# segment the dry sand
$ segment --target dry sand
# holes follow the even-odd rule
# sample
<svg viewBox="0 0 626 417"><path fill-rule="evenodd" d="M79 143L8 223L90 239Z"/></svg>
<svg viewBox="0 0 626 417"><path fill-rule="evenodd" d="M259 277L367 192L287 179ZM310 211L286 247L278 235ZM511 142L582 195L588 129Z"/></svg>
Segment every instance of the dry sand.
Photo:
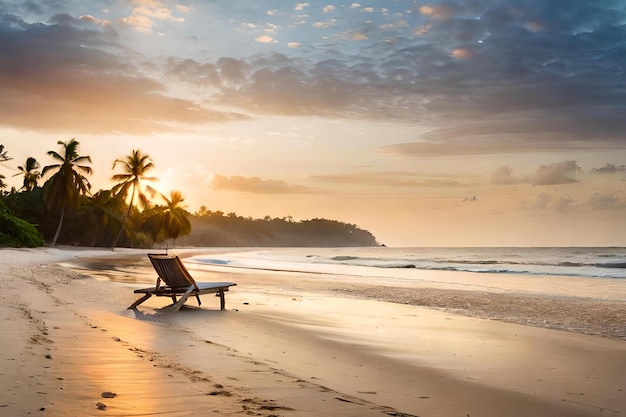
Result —
<svg viewBox="0 0 626 417"><path fill-rule="evenodd" d="M136 311L125 310L137 297L131 292L154 275L147 266L145 252L128 250L106 251L48 248L33 250L0 250L1 272L0 416L154 416L243 415L278 416L417 416L427 417L616 416L626 414L626 347L623 302L579 299L561 300L518 294L492 294L431 288L410 289L368 288L354 284L334 285L310 275L215 268L214 272L193 271L198 280L231 281L239 283L227 295L227 311L218 311L219 300L204 295L202 309L191 304L177 313L168 313L164 299L150 299ZM101 269L80 270L76 265L89 258L101 260ZM118 283L104 278L113 275Z"/></svg>

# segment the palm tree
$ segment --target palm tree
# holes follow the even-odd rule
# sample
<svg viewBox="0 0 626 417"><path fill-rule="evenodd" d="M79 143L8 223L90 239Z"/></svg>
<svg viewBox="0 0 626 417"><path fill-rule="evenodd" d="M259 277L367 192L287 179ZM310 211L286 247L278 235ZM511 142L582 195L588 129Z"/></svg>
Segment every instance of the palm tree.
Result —
<svg viewBox="0 0 626 417"><path fill-rule="evenodd" d="M113 164L113 170L119 163L124 171L124 174L116 174L111 179L119 183L112 188L113 193L126 198L130 191L130 201L119 231L114 241L111 249L114 249L124 229L125 225L135 201L136 196L144 207L149 207L149 197L140 189L141 181L156 181L159 179L152 177L146 177L145 174L155 166L149 155L145 155L139 150L133 150L131 154L122 159L116 159ZM147 191L153 196L156 192L152 187L146 186Z"/></svg>
<svg viewBox="0 0 626 417"><path fill-rule="evenodd" d="M169 199L163 195L162 196L167 205L155 207L155 213L147 219L147 225L153 232L156 242L161 242L168 239L176 239L180 236L190 235L191 229L191 223L188 217L189 215L185 205L181 204L185 199L179 191L171 191Z"/></svg>
<svg viewBox="0 0 626 417"><path fill-rule="evenodd" d="M163 196L167 205L164 212L163 227L166 238L172 239L176 239L180 236L188 235L191 231L191 223L188 217L189 213L186 209L186 205L183 205L184 198L180 191L171 191L169 199Z"/></svg>
<svg viewBox="0 0 626 417"><path fill-rule="evenodd" d="M4 150L4 145L2 144L0 144L0 162L5 162L11 160L12 158L8 156L7 151Z"/></svg>
<svg viewBox="0 0 626 417"><path fill-rule="evenodd" d="M20 172L12 176L24 175L24 180L22 188L26 191L31 191L38 185L38 181L41 177L40 171L36 171L41 167L39 163L34 157L28 157L24 166L18 166L18 169Z"/></svg>
<svg viewBox="0 0 626 417"><path fill-rule="evenodd" d="M86 203L87 214L92 218L94 218L96 223L99 224L98 229L91 242L91 246L96 246L106 232L113 230L111 229L117 230L121 221L117 215L119 202L118 199L115 199L111 190L100 190L91 197Z"/></svg>
<svg viewBox="0 0 626 417"><path fill-rule="evenodd" d="M61 230L64 217L66 212L66 208L78 206L78 197L82 194L88 194L91 187L88 179L80 173L88 174L92 174L92 169L85 165L79 165L84 162L92 163L90 156L80 156L78 153L79 142L73 138L67 142L60 141L56 142L63 147L63 156L55 151L50 151L46 153L59 162L58 164L49 165L44 167L41 175L44 176L48 172L55 169L58 171L45 183L45 189L44 198L48 206L54 208L60 207L61 212L59 222L55 234L51 243L55 245Z"/></svg>
<svg viewBox="0 0 626 417"><path fill-rule="evenodd" d="M4 150L4 145L0 143L0 162L5 162L13 159L8 156L7 151ZM4 181L5 177L4 175L0 174L0 189L3 189L7 187L7 185Z"/></svg>

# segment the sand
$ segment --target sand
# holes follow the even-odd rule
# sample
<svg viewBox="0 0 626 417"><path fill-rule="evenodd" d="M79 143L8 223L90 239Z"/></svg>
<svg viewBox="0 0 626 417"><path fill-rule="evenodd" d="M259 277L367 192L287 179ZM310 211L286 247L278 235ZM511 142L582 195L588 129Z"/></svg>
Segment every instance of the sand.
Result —
<svg viewBox="0 0 626 417"><path fill-rule="evenodd" d="M363 287L355 284L333 285L312 275L217 268L210 272L193 270L197 280L233 281L239 284L226 295L227 309L220 312L218 299L204 295L201 309L191 303L176 314L166 311L167 299L150 299L136 311L125 310L137 297L131 291L153 278L143 251L129 250L108 251L48 248L32 250L0 250L1 269L0 318L2 333L0 356L0 415L91 416L187 416L210 415L245 416L423 416L615 416L626 413L626 351L623 303L613 300L558 299L560 304L540 295L494 294L438 288L403 289ZM99 259L99 269L83 260ZM107 280L114 274L117 282Z"/></svg>

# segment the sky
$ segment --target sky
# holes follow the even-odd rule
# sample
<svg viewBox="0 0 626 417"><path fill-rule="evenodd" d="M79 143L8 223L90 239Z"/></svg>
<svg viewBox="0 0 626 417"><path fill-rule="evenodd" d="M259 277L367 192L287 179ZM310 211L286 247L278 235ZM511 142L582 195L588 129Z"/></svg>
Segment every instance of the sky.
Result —
<svg viewBox="0 0 626 417"><path fill-rule="evenodd" d="M92 192L112 187L113 161L139 149L150 156L157 167L149 173L161 180L154 185L164 193L180 190L191 213L206 205L206 209L250 217L326 218L354 224L373 233L379 242L391 246L626 246L626 2L619 0L538 0L362 1L207 0L0 0L0 142L13 160L1 164L0 170L9 186L22 186L16 170L32 155L43 166L54 163L46 151L61 149L57 141L79 140L79 154L92 157Z"/></svg>

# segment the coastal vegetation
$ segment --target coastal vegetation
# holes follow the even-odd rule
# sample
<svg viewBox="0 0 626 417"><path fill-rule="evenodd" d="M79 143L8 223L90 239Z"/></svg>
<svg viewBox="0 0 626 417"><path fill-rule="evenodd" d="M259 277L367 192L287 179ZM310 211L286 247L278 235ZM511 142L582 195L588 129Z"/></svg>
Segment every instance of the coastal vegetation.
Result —
<svg viewBox="0 0 626 417"><path fill-rule="evenodd" d="M36 227L24 220L12 215L0 199L0 247L35 247L42 246L44 242L43 238Z"/></svg>
<svg viewBox="0 0 626 417"><path fill-rule="evenodd" d="M225 214L221 211L211 211L204 206L194 213L189 212L184 203L184 197L180 191L172 190L169 195L161 194L151 185L159 180L147 174L156 166L151 157L140 150L134 150L128 155L113 161L112 188L91 192L92 186L88 178L92 172L90 156L80 154L80 144L75 138L68 141L57 141L61 151L50 150L46 153L54 161L39 171L41 164L35 157L28 157L23 165L18 166L16 176L23 176L22 188L7 190L6 177L0 174L0 247L36 247L47 243L78 246L151 248L156 245L203 246L374 246L378 244L371 233L352 224L326 219L295 221L290 217L274 218L267 216L261 219L240 216L233 212ZM12 159L0 143L0 162L4 165Z"/></svg>

